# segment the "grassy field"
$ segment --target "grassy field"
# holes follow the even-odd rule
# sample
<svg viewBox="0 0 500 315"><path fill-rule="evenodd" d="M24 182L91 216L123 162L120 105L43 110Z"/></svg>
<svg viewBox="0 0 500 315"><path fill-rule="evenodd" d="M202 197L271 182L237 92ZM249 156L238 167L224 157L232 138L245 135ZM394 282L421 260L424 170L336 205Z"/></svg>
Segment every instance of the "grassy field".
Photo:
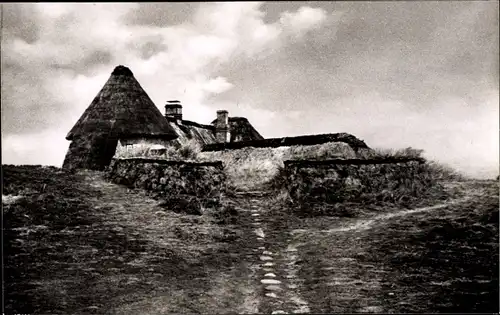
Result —
<svg viewBox="0 0 500 315"><path fill-rule="evenodd" d="M277 253L284 250L290 242L297 245L299 277L304 281L298 289L313 313L382 312L498 312L498 183L493 181L463 181L447 182L444 186L452 198L437 200L407 209L396 206L380 208L376 211L350 206L354 216L321 217L297 217L285 206L281 197L274 194L259 197L227 195L224 210L199 216L172 212L161 200L152 199L143 192L106 182L99 172L68 173L53 167L3 165L4 275L5 313L97 314L222 313L255 313L268 309L259 280L253 271L259 259L253 250L260 246L256 240L246 211L252 207L262 212L263 229L267 236L266 245Z"/></svg>
<svg viewBox="0 0 500 315"><path fill-rule="evenodd" d="M3 198L4 239L5 313L60 313L67 314L88 313L109 314L114 312L133 313L144 311L144 304L152 308L156 301L163 301L152 313L177 313L225 310L239 312L247 289L245 277L233 277L247 267L233 254L240 245L242 231L229 224L220 224L222 214L201 216L178 214L162 207L161 202L150 198L142 192L111 184L103 180L100 173L90 172L71 174L52 167L10 166L3 165ZM224 278L236 278L229 287L224 284Z"/></svg>
<svg viewBox="0 0 500 315"><path fill-rule="evenodd" d="M396 312L411 313L434 312L499 312L499 287L498 276L499 264L498 229L498 183L491 181L476 182L470 181L450 185L463 191L465 195L456 202L444 202L442 207L425 207L415 212L404 210L387 215L367 214L358 219L340 220L336 218L314 218L297 221L293 228L297 230L295 241L303 245L301 274L306 280L303 294L312 306L312 312Z"/></svg>

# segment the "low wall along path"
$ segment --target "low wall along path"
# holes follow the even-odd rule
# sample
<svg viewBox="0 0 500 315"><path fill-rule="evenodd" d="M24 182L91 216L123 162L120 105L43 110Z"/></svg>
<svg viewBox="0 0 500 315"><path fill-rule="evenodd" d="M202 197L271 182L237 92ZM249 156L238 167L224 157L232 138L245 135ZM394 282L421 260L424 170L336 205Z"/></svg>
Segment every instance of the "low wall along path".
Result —
<svg viewBox="0 0 500 315"><path fill-rule="evenodd" d="M131 159L114 159L108 168L108 179L115 183L126 185L130 187L145 189L167 200L180 197L197 202L220 202L220 198L226 189L226 176L223 170L222 162L191 163L179 161L173 161L150 159L133 158Z"/></svg>
<svg viewBox="0 0 500 315"><path fill-rule="evenodd" d="M397 159L370 160L354 159L341 159L317 161L309 160L289 160L284 162L287 179L287 188L291 198L296 201L303 202L320 202L333 203L347 201L356 201L369 195L379 194L384 191L390 197L394 191L404 189L417 193L420 192L414 188L419 186L422 191L433 184L432 178L417 175L424 173L425 164L423 159L413 158L399 158Z"/></svg>

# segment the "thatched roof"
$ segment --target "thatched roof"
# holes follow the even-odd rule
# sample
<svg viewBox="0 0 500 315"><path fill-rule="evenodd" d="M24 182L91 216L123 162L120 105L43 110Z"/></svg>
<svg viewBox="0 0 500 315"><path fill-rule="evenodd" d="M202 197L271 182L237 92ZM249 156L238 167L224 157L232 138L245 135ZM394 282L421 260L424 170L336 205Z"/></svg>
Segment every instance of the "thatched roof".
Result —
<svg viewBox="0 0 500 315"><path fill-rule="evenodd" d="M262 140L265 138L250 124L247 118L241 117L229 117L229 121L231 133L231 142L241 141Z"/></svg>
<svg viewBox="0 0 500 315"><path fill-rule="evenodd" d="M169 121L170 126L174 129L178 136L174 141L179 145L186 144L190 140L194 140L202 146L207 144L216 143L214 132L214 126L199 124L198 123L186 120L182 120L182 124L178 124L173 121Z"/></svg>
<svg viewBox="0 0 500 315"><path fill-rule="evenodd" d="M356 151L360 149L369 149L365 142L348 133L338 133L334 134L329 134L309 135L293 137L273 138L269 138L261 140L243 141L224 143L217 143L205 145L202 151L209 151L232 150L248 147L278 147L300 145L314 145L332 142L343 142L347 144Z"/></svg>
<svg viewBox="0 0 500 315"><path fill-rule="evenodd" d="M144 137L155 138L161 138L166 140L175 139L177 136L170 126L165 118L134 77L130 69L120 65L115 68L108 80L89 106L65 138L72 141L75 136L88 136L92 134L105 134L110 137L119 138Z"/></svg>
<svg viewBox="0 0 500 315"><path fill-rule="evenodd" d="M264 138L260 134L250 123L247 118L243 117L229 117L228 120L230 127L230 138L231 136L230 142L248 141L257 140L263 140ZM216 123L217 119L212 121L213 126Z"/></svg>

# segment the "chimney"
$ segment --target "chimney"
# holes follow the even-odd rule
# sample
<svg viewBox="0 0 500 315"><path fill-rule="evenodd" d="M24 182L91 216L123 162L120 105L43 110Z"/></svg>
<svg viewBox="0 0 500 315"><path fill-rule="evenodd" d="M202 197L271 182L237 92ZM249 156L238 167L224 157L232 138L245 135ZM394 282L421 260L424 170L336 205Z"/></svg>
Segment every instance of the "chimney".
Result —
<svg viewBox="0 0 500 315"><path fill-rule="evenodd" d="M226 110L218 110L217 113L217 119L215 127L216 133L216 141L220 143L223 143L230 142L230 131L228 117L228 111Z"/></svg>
<svg viewBox="0 0 500 315"><path fill-rule="evenodd" d="M170 100L172 101L167 101L167 103L165 106L165 116L167 120L174 121L178 124L182 124L182 106L178 100Z"/></svg>

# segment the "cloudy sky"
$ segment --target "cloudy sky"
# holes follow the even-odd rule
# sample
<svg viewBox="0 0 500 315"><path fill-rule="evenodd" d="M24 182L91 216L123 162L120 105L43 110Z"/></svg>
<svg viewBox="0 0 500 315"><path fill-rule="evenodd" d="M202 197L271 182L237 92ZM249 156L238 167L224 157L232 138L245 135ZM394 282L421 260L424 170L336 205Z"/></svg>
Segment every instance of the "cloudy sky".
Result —
<svg viewBox="0 0 500 315"><path fill-rule="evenodd" d="M228 109L231 116L246 116L265 138L322 133L348 132L364 140L370 147L393 148L414 147L424 149L427 157L449 164L470 175L484 178L498 175L499 162L499 1L386 2L316 2L140 3L73 4L67 3L4 4L1 46L2 163L61 165L69 143L64 137L104 84L115 66L121 64L128 66L143 87L162 112L166 100L177 99L182 100L185 119L206 123L214 119L216 109Z"/></svg>

